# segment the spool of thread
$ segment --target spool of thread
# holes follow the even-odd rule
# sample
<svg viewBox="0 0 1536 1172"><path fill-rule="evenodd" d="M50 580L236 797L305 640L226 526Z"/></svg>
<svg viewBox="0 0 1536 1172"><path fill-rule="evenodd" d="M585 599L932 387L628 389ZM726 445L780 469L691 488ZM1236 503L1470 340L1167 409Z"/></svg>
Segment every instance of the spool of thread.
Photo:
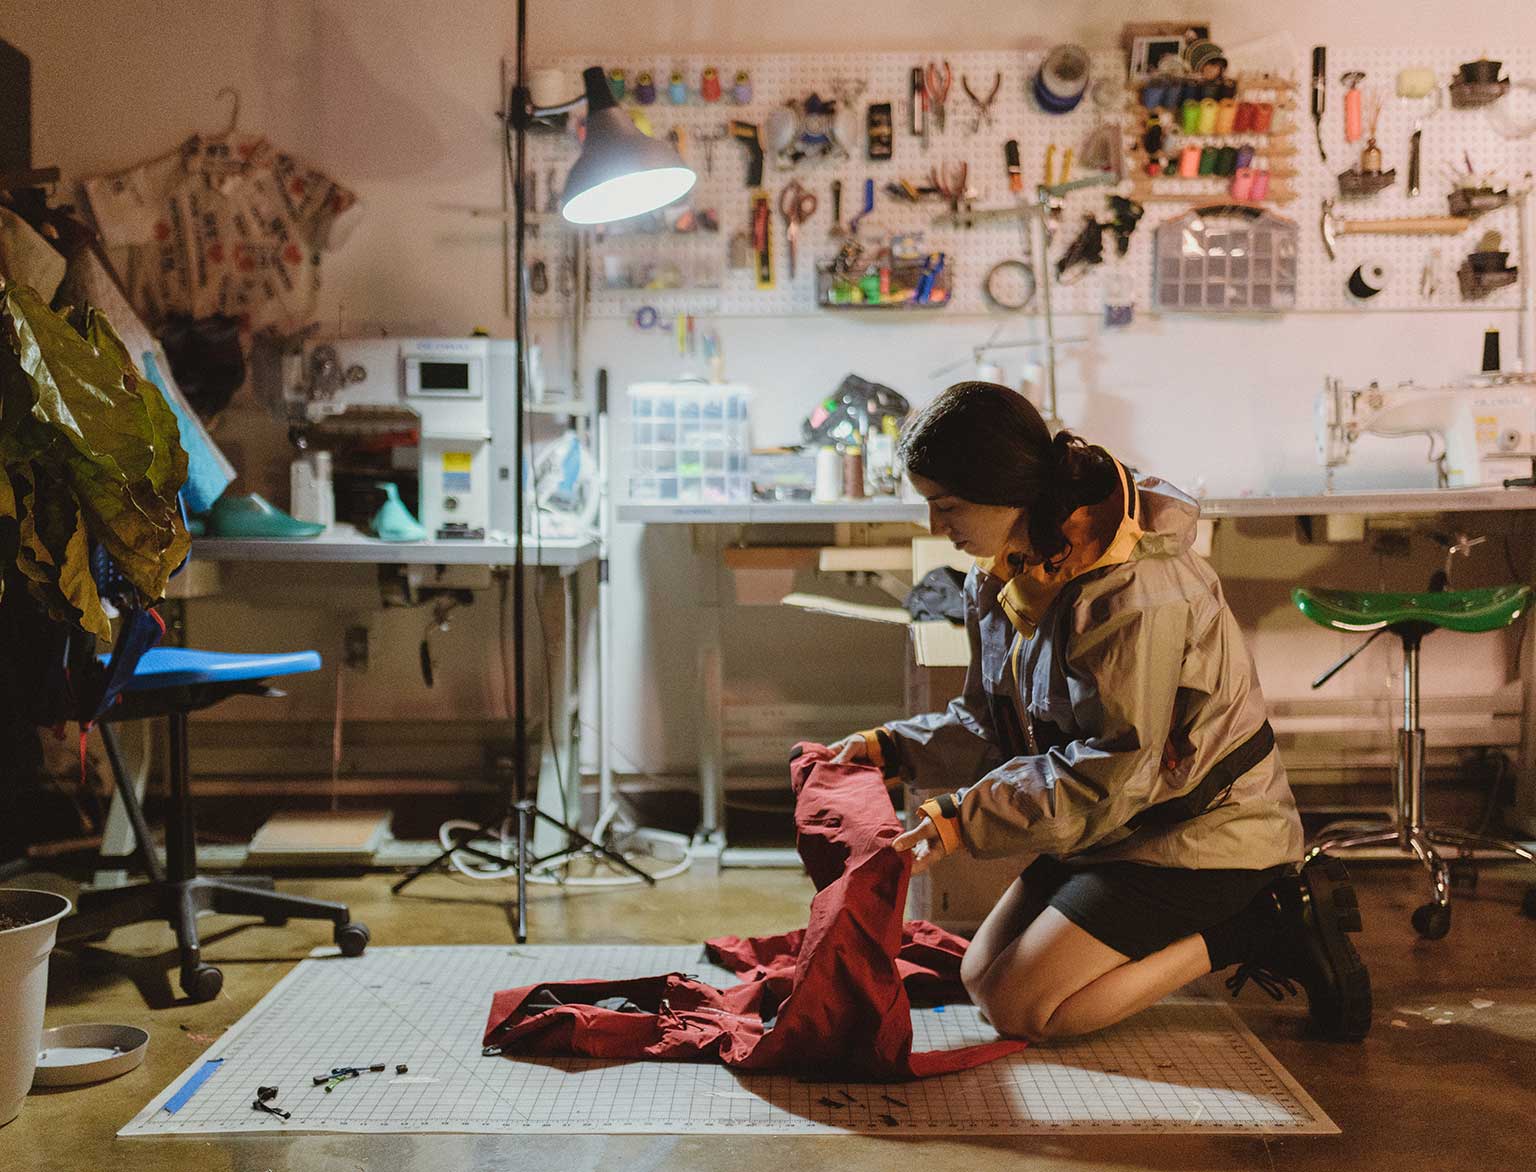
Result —
<svg viewBox="0 0 1536 1172"><path fill-rule="evenodd" d="M1216 173L1216 164L1219 153L1218 147L1207 146L1200 150L1197 170L1200 176L1208 176Z"/></svg>
<svg viewBox="0 0 1536 1172"><path fill-rule="evenodd" d="M1235 172L1237 148L1230 146L1222 146L1218 150L1215 168L1215 173L1220 176L1230 176Z"/></svg>
<svg viewBox="0 0 1536 1172"><path fill-rule="evenodd" d="M1253 102L1238 102L1234 118L1233 131L1239 133L1252 130L1256 111Z"/></svg>
<svg viewBox="0 0 1536 1172"><path fill-rule="evenodd" d="M1005 381L1005 373L1002 367L993 363L978 363L975 376L978 381L987 382L1006 385Z"/></svg>
<svg viewBox="0 0 1536 1172"><path fill-rule="evenodd" d="M1270 185L1270 172L1266 169L1254 171L1250 197L1251 201L1262 201L1268 197Z"/></svg>
<svg viewBox="0 0 1536 1172"><path fill-rule="evenodd" d="M1255 154L1255 149L1251 145L1245 144L1238 147L1235 162L1235 170L1240 170L1251 167Z"/></svg>
<svg viewBox="0 0 1536 1172"><path fill-rule="evenodd" d="M865 467L862 449L856 446L850 446L843 451L841 463L842 485L842 495L844 499L863 499L865 495Z"/></svg>
<svg viewBox="0 0 1536 1172"><path fill-rule="evenodd" d="M1180 125L1184 133L1193 134L1198 132L1200 109L1198 102L1192 99L1186 99L1183 104L1180 111Z"/></svg>
<svg viewBox="0 0 1536 1172"><path fill-rule="evenodd" d="M1269 102L1261 102L1254 105L1254 117L1251 129L1257 133L1267 133L1271 126L1274 108L1273 103Z"/></svg>
<svg viewBox="0 0 1536 1172"><path fill-rule="evenodd" d="M1353 143L1359 140L1363 133L1362 94L1358 87L1351 87L1346 91L1344 99L1345 119L1345 138L1347 142Z"/></svg>
<svg viewBox="0 0 1536 1172"><path fill-rule="evenodd" d="M1234 133L1237 104L1232 98L1219 100L1217 112L1215 132L1224 135Z"/></svg>
<svg viewBox="0 0 1536 1172"><path fill-rule="evenodd" d="M1198 132L1202 134L1211 134L1215 132L1219 110L1219 104L1214 97L1206 97L1199 103Z"/></svg>
<svg viewBox="0 0 1536 1172"><path fill-rule="evenodd" d="M842 464L840 455L836 447L828 445L821 448L817 453L815 482L813 490L813 500L820 502L833 502L839 499L842 473Z"/></svg>
<svg viewBox="0 0 1536 1172"><path fill-rule="evenodd" d="M1230 193L1235 200L1246 201L1251 199L1254 174L1250 168L1243 167L1235 170L1230 187Z"/></svg>
<svg viewBox="0 0 1536 1172"><path fill-rule="evenodd" d="M1186 178L1196 177L1199 173L1201 151L1199 147L1188 145L1181 150L1179 158L1179 176Z"/></svg>

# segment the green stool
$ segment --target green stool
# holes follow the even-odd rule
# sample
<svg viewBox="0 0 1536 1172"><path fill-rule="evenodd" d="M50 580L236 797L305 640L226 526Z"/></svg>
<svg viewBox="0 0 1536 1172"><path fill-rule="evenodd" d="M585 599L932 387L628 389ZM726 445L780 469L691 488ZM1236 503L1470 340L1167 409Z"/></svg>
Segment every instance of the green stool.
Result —
<svg viewBox="0 0 1536 1172"><path fill-rule="evenodd" d="M1463 859L1479 849L1501 851L1536 864L1536 855L1515 843L1451 828L1427 826L1424 820L1424 731L1419 725L1419 649L1424 636L1440 628L1472 633L1499 630L1515 622L1529 605L1532 589L1524 585L1413 594L1296 588L1292 592L1293 603L1312 621L1334 630L1370 634L1369 638L1311 685L1319 688L1384 631L1396 635L1403 644L1403 717L1395 768L1395 819L1390 828L1338 837L1324 836L1307 850L1308 860L1323 852L1390 843L1417 857L1432 873L1433 901L1416 909L1411 920L1421 937L1441 939L1450 931L1449 869L1435 846L1453 847ZM1526 914L1536 916L1536 900L1528 897L1523 904Z"/></svg>

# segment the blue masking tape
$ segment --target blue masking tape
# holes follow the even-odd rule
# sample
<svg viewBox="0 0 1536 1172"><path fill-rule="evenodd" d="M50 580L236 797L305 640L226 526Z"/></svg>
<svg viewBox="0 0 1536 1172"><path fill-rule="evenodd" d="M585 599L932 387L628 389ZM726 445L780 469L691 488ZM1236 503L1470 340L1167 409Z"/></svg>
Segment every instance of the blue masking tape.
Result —
<svg viewBox="0 0 1536 1172"><path fill-rule="evenodd" d="M201 1087L219 1068L225 1059L220 1058L206 1061L201 1067L192 1074L171 1099L167 1101L163 1108L165 1112L173 1114L186 1104Z"/></svg>

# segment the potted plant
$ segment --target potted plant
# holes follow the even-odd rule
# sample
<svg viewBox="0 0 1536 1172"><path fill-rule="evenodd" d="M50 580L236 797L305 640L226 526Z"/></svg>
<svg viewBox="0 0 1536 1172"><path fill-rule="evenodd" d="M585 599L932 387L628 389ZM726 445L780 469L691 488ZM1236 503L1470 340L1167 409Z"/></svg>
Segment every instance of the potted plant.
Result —
<svg viewBox="0 0 1536 1172"><path fill-rule="evenodd" d="M70 911L70 901L50 892L0 888L0 1128L17 1117L34 1077L43 1025L49 955L53 947L59 920Z"/></svg>

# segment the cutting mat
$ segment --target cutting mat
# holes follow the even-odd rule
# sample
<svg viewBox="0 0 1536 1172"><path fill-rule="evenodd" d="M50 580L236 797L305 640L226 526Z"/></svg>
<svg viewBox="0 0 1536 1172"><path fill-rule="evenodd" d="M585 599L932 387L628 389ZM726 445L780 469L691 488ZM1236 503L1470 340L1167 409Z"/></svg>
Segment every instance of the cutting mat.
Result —
<svg viewBox="0 0 1536 1172"><path fill-rule="evenodd" d="M325 948L303 961L118 1134L132 1136L289 1131L370 1132L602 1132L728 1134L947 1134L1150 1133L1337 1134L1338 1129L1225 1003L1197 998L1168 999L1114 1029L1076 1043L1036 1048L974 1070L903 1084L808 1083L786 1076L736 1074L718 1064L481 1057L480 1039L493 991L558 978L618 978L681 970L723 986L736 977L704 961L699 947L581 946L377 947L352 960ZM949 1049L996 1037L971 1005L913 1010L915 1049ZM379 1062L388 1069L343 1082L331 1092L313 1085L313 1076L337 1067ZM258 1085L279 1086L275 1105L293 1113L287 1121L251 1109ZM192 1079L206 1078L173 1114L163 1108Z"/></svg>

